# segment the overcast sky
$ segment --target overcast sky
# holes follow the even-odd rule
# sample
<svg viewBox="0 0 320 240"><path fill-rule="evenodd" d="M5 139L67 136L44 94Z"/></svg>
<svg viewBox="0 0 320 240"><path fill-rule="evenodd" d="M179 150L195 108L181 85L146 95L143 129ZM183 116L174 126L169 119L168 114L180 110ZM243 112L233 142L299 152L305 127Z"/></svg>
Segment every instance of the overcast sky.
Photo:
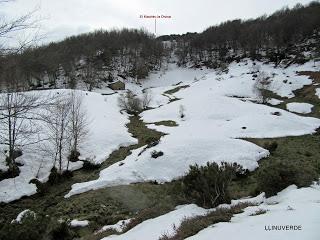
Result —
<svg viewBox="0 0 320 240"><path fill-rule="evenodd" d="M0 5L0 15L4 15L9 18L22 14L38 7L37 16L41 17L42 31L46 33L46 41L50 41L59 40L67 36L91 31L97 29L106 29L127 27L130 28L145 28L154 33L154 20L140 18L139 15L164 15L171 16L171 19L161 19L157 20L157 35L176 33L195 32L201 32L209 26L217 24L223 21L239 18L245 19L254 18L264 14L269 14L285 6L291 7L298 3L306 4L311 0L17 0L14 2Z"/></svg>

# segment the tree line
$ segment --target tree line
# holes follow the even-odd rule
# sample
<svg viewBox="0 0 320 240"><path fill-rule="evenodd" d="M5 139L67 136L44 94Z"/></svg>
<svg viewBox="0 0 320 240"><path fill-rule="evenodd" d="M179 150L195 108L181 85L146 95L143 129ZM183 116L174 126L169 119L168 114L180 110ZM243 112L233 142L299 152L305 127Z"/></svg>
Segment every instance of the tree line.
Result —
<svg viewBox="0 0 320 240"><path fill-rule="evenodd" d="M249 57L255 59L259 59L263 57L270 61L277 63L291 55L295 56L295 61L302 61L301 51L315 51L319 54L320 4L317 0L306 5L298 4L291 9L287 7L281 9L270 15L264 15L255 19L242 20L238 19L224 22L218 25L209 27L201 33L189 33L182 35L161 36L161 40L176 40L178 47L177 54L179 58L179 64L185 64L191 61L196 65L203 64L209 67L219 67L219 61L228 62L236 60L243 57ZM300 46L297 44L302 42L307 38L312 38L316 41L307 45Z"/></svg>
<svg viewBox="0 0 320 240"><path fill-rule="evenodd" d="M88 91L97 86L102 81L106 82L112 81L119 76L123 78L130 77L134 79L141 79L146 77L150 71L160 69L165 52L162 42L157 40L153 35L144 30L130 29L122 29L109 31L101 30L75 36L69 37L59 42L53 42L47 45L28 47L21 52L5 55L0 58L0 82L2 88L6 87L22 89L35 88L75 88L79 81L86 80Z"/></svg>

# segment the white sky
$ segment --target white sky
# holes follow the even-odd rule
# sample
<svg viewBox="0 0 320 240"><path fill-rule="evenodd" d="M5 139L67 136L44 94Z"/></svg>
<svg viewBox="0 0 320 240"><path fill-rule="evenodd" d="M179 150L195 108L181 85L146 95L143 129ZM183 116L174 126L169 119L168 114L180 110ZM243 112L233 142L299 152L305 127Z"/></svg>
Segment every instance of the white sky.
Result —
<svg viewBox="0 0 320 240"><path fill-rule="evenodd" d="M257 17L266 13L269 14L285 6L291 7L298 3L306 4L311 0L17 0L13 2L0 5L0 16L4 15L9 18L22 14L35 8L39 8L37 15L42 18L42 29L46 34L46 41L60 40L64 37L103 28L103 29L120 28L124 27L133 28L138 28L142 27L154 33L154 20L150 19L140 19L139 14L154 15L170 15L172 19L162 19L158 20L157 29L157 35L161 35L175 33L200 32L212 25L218 24L223 21L239 18L245 19Z"/></svg>

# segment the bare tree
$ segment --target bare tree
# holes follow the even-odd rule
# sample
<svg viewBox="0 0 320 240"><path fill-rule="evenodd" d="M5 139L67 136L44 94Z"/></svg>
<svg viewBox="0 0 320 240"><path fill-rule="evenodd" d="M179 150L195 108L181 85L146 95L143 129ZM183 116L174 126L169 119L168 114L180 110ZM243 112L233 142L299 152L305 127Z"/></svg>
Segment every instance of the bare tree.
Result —
<svg viewBox="0 0 320 240"><path fill-rule="evenodd" d="M141 101L142 99L142 107L143 109L147 109L149 106L152 100L152 96L151 91L146 89L145 91L144 89L143 95Z"/></svg>
<svg viewBox="0 0 320 240"><path fill-rule="evenodd" d="M93 64L89 59L84 67L83 72L84 73L83 76L84 80L83 80L86 85L86 87L88 91L92 91L93 88L97 86L97 81L95 71Z"/></svg>
<svg viewBox="0 0 320 240"><path fill-rule="evenodd" d="M261 103L265 103L268 101L269 97L269 87L271 82L270 77L266 72L263 71L258 74L255 82L253 86L253 90L257 95Z"/></svg>
<svg viewBox="0 0 320 240"><path fill-rule="evenodd" d="M126 111L130 114L138 114L143 110L142 108L142 104L141 99L136 96L132 91L128 90L125 94L121 94L118 99L118 104L121 109Z"/></svg>
<svg viewBox="0 0 320 240"><path fill-rule="evenodd" d="M70 154L68 158L67 170L69 166L69 162L73 160L77 160L79 155L80 155L79 150L79 145L84 141L87 136L89 132L88 127L88 120L87 113L84 108L83 103L83 96L79 92L71 91L70 102L70 123L68 127L68 132L70 136Z"/></svg>
<svg viewBox="0 0 320 240"><path fill-rule="evenodd" d="M0 144L7 146L7 161L10 168L16 168L15 158L16 158L18 153L20 155L22 154L21 150L23 146L33 144L40 141L38 136L36 136L40 129L34 122L38 119L37 109L42 106L43 102L39 100L38 95L30 93L14 92L9 93L5 93L0 95Z"/></svg>
<svg viewBox="0 0 320 240"><path fill-rule="evenodd" d="M36 8L32 10L21 16L11 19L6 18L5 16L0 14L0 56L9 53L15 53L20 52L33 43L35 43L40 37L38 33L39 31L39 19L35 19L34 15L39 10ZM0 5L12 2L15 0L0 0ZM7 42L8 40L13 41L15 45L13 46L8 45ZM21 33L24 35L21 38Z"/></svg>
<svg viewBox="0 0 320 240"><path fill-rule="evenodd" d="M54 161L53 165L56 166L56 162L58 162L58 169L60 173L62 173L63 167L63 155L67 154L68 144L70 141L67 131L70 120L70 110L71 104L69 99L64 96L59 96L56 100L47 110L47 113L43 115L43 120L46 124L48 137L49 146L45 146L48 152L52 154Z"/></svg>
<svg viewBox="0 0 320 240"><path fill-rule="evenodd" d="M54 161L54 167L58 161L58 170L60 174L63 172L63 161L65 156L68 156L66 170L68 170L70 161L77 159L79 155L79 146L84 140L88 133L88 120L86 112L84 108L81 94L73 91L69 94L59 94L60 96L56 99L55 103L51 105L46 114L42 115L48 130L48 145L45 146L47 152L51 153Z"/></svg>
<svg viewBox="0 0 320 240"><path fill-rule="evenodd" d="M121 94L118 99L118 104L121 109L126 111L130 114L134 114L136 115L140 113L142 111L148 108L149 105L152 99L151 92L145 90L142 97L139 97L132 92L133 91L128 90L125 94Z"/></svg>

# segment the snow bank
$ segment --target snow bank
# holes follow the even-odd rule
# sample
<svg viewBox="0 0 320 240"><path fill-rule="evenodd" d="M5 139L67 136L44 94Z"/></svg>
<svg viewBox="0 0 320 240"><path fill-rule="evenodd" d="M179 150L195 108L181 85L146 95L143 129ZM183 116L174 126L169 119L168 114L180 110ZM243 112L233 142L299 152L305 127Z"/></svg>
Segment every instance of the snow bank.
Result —
<svg viewBox="0 0 320 240"><path fill-rule="evenodd" d="M75 219L71 221L70 224L71 227L85 227L89 225L89 221L87 220L80 220L82 221Z"/></svg>
<svg viewBox="0 0 320 240"><path fill-rule="evenodd" d="M293 103L288 103L286 106L286 107L289 111L303 114L307 114L312 112L313 105L311 104L306 103L302 103L292 102Z"/></svg>
<svg viewBox="0 0 320 240"><path fill-rule="evenodd" d="M298 189L294 186L291 186L281 192L276 196L269 198L262 204L258 206L250 207L246 208L244 212L233 217L230 223L219 223L209 227L201 231L187 240L210 240L214 237L220 240L236 240L240 239L255 240L258 238L262 240L280 240L284 239L299 240L303 239L314 240L320 239L320 234L318 230L320 219L320 206L319 202L320 196L320 187L319 185L310 187ZM270 230L274 226L283 226L281 227L292 226L301 227L301 230ZM260 215L250 216L260 209L266 210L266 213Z"/></svg>
<svg viewBox="0 0 320 240"><path fill-rule="evenodd" d="M106 231L110 229L112 229L118 232L122 232L122 231L126 226L132 219L127 219L125 220L121 220L116 223L117 224L103 226L100 230L95 233L96 234Z"/></svg>
<svg viewBox="0 0 320 240"><path fill-rule="evenodd" d="M272 98L268 100L268 103L272 105L278 105L282 103L284 101L280 100L274 98Z"/></svg>
<svg viewBox="0 0 320 240"><path fill-rule="evenodd" d="M119 235L112 235L102 239L105 240L111 239L115 240L137 240L144 239L153 240L157 240L164 234L174 234L174 227L179 227L181 223L184 218L188 218L206 214L209 211L193 204L189 204L191 205L186 205L177 207L176 210L170 212L166 214L153 219L150 219L145 221L123 234Z"/></svg>
<svg viewBox="0 0 320 240"><path fill-rule="evenodd" d="M33 215L31 216L36 217L36 214L32 211L28 209L26 209L19 213L16 219L11 221L11 223L21 223L23 218L28 214Z"/></svg>
<svg viewBox="0 0 320 240"><path fill-rule="evenodd" d="M147 220L136 226L127 232L123 234L119 235L113 235L102 239L104 240L113 239L119 240L124 239L128 239L132 240L139 239L157 240L164 234L169 236L174 234L175 230L180 226L182 221L186 218L193 218L193 217L205 215L219 208L229 208L241 202L248 202L256 204L260 204L265 201L264 194L261 194L255 197L237 200L232 200L231 204L220 204L217 208L207 209L201 208L194 204L179 206L173 211L163 215L156 218Z"/></svg>
<svg viewBox="0 0 320 240"><path fill-rule="evenodd" d="M100 163L107 159L110 154L121 146L126 146L134 144L138 141L129 134L125 125L129 122L128 117L120 113L120 110L117 104L117 94L108 96L103 96L97 93L77 91L82 95L84 105L87 111L89 119L89 133L85 141L80 147L81 159L86 159L95 163ZM44 145L35 144L23 147L23 155L16 160L24 166L20 167L20 172L19 176L10 179L6 179L0 182L0 202L9 202L20 198L23 196L29 196L36 193L36 185L28 183L32 178L37 178L41 181L46 181L53 165L53 158L46 152L39 151ZM56 94L69 94L71 90L51 90L49 91L40 91L38 92L45 95ZM69 170L75 170L81 168L83 163L81 160L77 162L70 162ZM0 161L0 166L4 165L5 156L1 156ZM67 156L64 156L63 168L66 167ZM2 153L5 146L0 146ZM45 142L40 143L45 145Z"/></svg>

